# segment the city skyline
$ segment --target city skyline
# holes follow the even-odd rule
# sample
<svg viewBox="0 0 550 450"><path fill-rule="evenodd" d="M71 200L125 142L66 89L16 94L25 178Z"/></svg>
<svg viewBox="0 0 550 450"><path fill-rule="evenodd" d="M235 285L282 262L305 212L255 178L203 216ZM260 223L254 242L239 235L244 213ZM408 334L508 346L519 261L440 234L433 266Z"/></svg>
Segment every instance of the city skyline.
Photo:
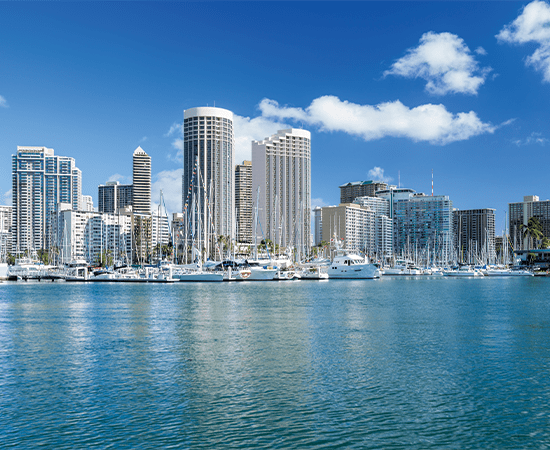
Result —
<svg viewBox="0 0 550 450"><path fill-rule="evenodd" d="M547 2L411 3L339 2L337 18L333 11L335 3L258 3L33 4L3 3L0 7L0 127L4 152L0 185L1 203L10 205L10 158L18 146L44 146L77 160L82 174L82 195L92 195L97 207L97 186L110 180L128 184L133 180L129 153L139 145L152 157L152 197L154 202L162 188L170 212L181 212L182 136L182 110L213 105L233 111L236 148L234 165L250 158L251 140L263 140L282 129L302 127L312 132L312 206L339 204L339 186L350 181L379 179L430 194L433 168L435 194L448 195L458 209L495 208L497 235L504 229L504 213L509 203L520 202L526 194L549 198L544 169L548 162L550 85L550 60L547 55L550 44L550 7ZM274 33L264 33L265 17L275 17L288 12ZM209 34L200 33L208 24Z"/></svg>

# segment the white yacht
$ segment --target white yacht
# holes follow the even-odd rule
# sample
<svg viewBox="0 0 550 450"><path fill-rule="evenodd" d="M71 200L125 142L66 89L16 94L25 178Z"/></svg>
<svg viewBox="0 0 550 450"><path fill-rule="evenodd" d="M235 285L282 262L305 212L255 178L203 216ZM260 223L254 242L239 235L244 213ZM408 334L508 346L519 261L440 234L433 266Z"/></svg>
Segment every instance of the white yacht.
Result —
<svg viewBox="0 0 550 450"><path fill-rule="evenodd" d="M48 271L50 268L50 266L46 266L42 263L31 259L32 258L20 258L16 260L14 265L8 267L8 279L16 280L21 279L25 280L32 279L39 279L49 276Z"/></svg>
<svg viewBox="0 0 550 450"><path fill-rule="evenodd" d="M444 276L453 277L484 277L483 273L479 270L466 265L464 265L456 269L452 269L444 271L443 274Z"/></svg>
<svg viewBox="0 0 550 450"><path fill-rule="evenodd" d="M377 266L369 262L368 258L360 256L356 254L346 252L340 250L328 267L327 272L330 279L372 279L380 277L380 272Z"/></svg>
<svg viewBox="0 0 550 450"><path fill-rule="evenodd" d="M268 265L262 266L253 262L239 270L235 277L237 281L270 281L275 279L275 276L279 269L275 266Z"/></svg>
<svg viewBox="0 0 550 450"><path fill-rule="evenodd" d="M383 276L413 276L422 275L423 271L419 268L415 266L412 262L404 260L396 260L393 267L385 267L383 270Z"/></svg>
<svg viewBox="0 0 550 450"><path fill-rule="evenodd" d="M520 269L498 268L490 268L485 271L485 275L491 277L507 277L528 276L534 276L534 273L528 270Z"/></svg>
<svg viewBox="0 0 550 450"><path fill-rule="evenodd" d="M304 267L299 273L300 279L307 280L327 280L329 277L327 270L328 266L313 265L308 267Z"/></svg>

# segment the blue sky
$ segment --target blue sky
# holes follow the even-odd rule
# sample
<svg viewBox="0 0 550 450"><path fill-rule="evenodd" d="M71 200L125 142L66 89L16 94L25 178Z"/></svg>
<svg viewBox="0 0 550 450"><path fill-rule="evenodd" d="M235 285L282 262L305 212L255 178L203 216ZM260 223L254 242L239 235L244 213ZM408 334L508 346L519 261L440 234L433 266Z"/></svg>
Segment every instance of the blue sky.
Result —
<svg viewBox="0 0 550 450"><path fill-rule="evenodd" d="M548 169L550 165L550 3L541 2L490 2L210 2L0 3L0 182L1 204L10 200L11 156L19 145L41 145L54 148L56 154L74 157L83 174L83 194L92 195L97 205L97 186L111 179L131 182L132 151L139 145L151 156L155 198L162 187L170 212L181 211L181 123L184 109L205 105L227 108L236 114L237 163L250 155L250 139L262 139L286 126L304 127L312 132L312 197L317 205L338 204L341 183L380 177L429 194L433 169L435 194L449 195L458 209L497 208L497 233L503 229L506 205L532 194L549 199Z"/></svg>

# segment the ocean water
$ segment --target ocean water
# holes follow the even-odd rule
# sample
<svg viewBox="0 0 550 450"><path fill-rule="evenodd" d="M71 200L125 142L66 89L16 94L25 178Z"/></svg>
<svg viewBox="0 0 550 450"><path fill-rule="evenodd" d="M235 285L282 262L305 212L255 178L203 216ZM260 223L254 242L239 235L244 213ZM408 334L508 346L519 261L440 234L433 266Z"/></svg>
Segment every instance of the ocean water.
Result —
<svg viewBox="0 0 550 450"><path fill-rule="evenodd" d="M0 447L4 449L78 449L82 448L151 449L167 448L196 449L466 449L535 449L550 448L550 278L475 279L384 279L379 280L149 285L134 284L0 283Z"/></svg>

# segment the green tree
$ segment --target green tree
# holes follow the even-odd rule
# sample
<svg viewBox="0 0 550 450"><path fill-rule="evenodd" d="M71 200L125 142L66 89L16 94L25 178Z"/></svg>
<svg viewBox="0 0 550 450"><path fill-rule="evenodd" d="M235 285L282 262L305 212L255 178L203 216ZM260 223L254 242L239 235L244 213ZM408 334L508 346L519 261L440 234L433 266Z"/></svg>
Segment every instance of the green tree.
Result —
<svg viewBox="0 0 550 450"><path fill-rule="evenodd" d="M542 226L538 218L532 216L528 221L527 225L522 224L520 228L522 232L523 238L529 238L529 248L536 248L536 242L543 237Z"/></svg>
<svg viewBox="0 0 550 450"><path fill-rule="evenodd" d="M550 239L546 237L543 237L541 241L540 248L542 249L546 249L550 248Z"/></svg>

